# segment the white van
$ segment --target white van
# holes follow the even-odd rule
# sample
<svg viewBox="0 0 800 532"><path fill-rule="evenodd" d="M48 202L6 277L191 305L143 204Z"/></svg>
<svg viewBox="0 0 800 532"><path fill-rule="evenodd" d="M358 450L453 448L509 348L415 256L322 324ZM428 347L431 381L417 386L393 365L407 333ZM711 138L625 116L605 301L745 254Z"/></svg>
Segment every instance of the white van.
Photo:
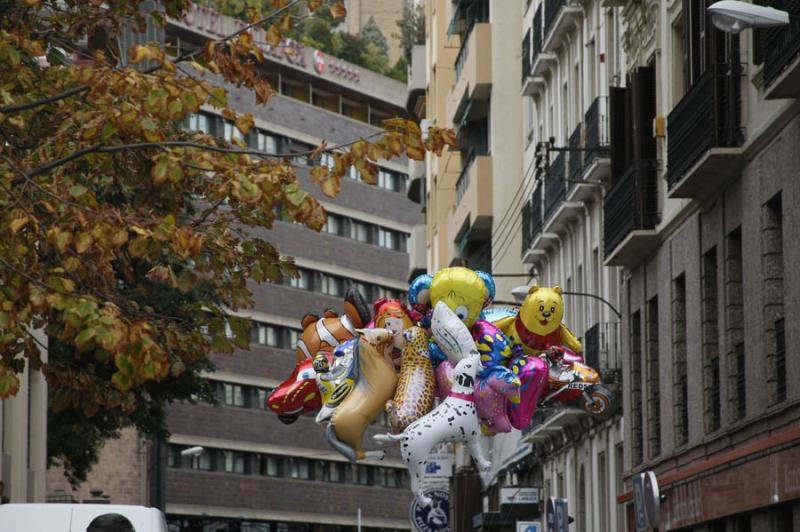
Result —
<svg viewBox="0 0 800 532"><path fill-rule="evenodd" d="M164 514L158 509L141 506L96 504L69 504L49 503L47 504L12 504L0 505L0 532L168 532Z"/></svg>

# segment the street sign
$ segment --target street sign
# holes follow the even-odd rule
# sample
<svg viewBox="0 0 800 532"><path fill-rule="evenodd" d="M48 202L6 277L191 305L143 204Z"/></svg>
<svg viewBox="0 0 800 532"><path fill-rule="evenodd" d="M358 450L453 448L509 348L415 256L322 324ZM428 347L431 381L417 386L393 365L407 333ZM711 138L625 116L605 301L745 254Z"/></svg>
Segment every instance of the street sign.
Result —
<svg viewBox="0 0 800 532"><path fill-rule="evenodd" d="M500 504L538 504L539 500L539 492L538 488L530 487L507 487L500 490Z"/></svg>
<svg viewBox="0 0 800 532"><path fill-rule="evenodd" d="M567 499L563 499L550 497L547 501L546 506L546 514L547 532L569 532L569 526L568 503Z"/></svg>
<svg viewBox="0 0 800 532"><path fill-rule="evenodd" d="M453 454L449 452L435 452L428 455L425 473L426 478L448 478L452 476L453 462Z"/></svg>
<svg viewBox="0 0 800 532"><path fill-rule="evenodd" d="M538 521L517 521L516 528L516 532L541 532L541 523Z"/></svg>
<svg viewBox="0 0 800 532"><path fill-rule="evenodd" d="M417 532L449 532L449 490L437 487L429 487L422 492L433 500L432 504L428 506L424 506L420 505L416 497L412 500L410 508L410 520L413 527Z"/></svg>
<svg viewBox="0 0 800 532"><path fill-rule="evenodd" d="M633 476L633 483L634 507L636 530L639 532L654 528L658 528L660 517L660 496L656 477L654 471L646 471Z"/></svg>

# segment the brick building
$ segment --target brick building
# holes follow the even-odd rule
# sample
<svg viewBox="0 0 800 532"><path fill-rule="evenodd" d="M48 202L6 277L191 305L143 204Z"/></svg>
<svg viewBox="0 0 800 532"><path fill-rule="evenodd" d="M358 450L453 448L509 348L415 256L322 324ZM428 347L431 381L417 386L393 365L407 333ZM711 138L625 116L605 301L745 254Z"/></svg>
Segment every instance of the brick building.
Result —
<svg viewBox="0 0 800 532"><path fill-rule="evenodd" d="M606 264L624 268L622 323L626 489L619 501L627 506L629 531L634 527L630 477L644 470L654 470L663 495L659 530L724 531L800 531L800 358L792 355L800 348L800 278L796 266L800 241L792 229L800 223L799 151L800 141L800 2L767 2L795 16L789 27L727 34L715 29L706 11L710 0L681 2L649 1L624 3L620 10L625 26L626 88L612 88L610 107L612 184L604 199Z"/></svg>
<svg viewBox="0 0 800 532"><path fill-rule="evenodd" d="M421 208L407 199L407 159L381 162L377 185L366 185L353 170L336 199L324 197L308 175L313 162L299 154L295 159L302 188L319 198L328 213L328 223L320 234L290 222L278 221L263 236L283 254L294 257L302 276L282 284L251 285L256 306L243 314L253 321L250 350L213 358L217 371L208 375L222 404L174 404L167 414L171 440L139 449L150 457L148 468L137 468L132 460L118 461L118 447L127 445L128 453L138 452L136 436L107 444L102 459L85 488L101 488L115 502L130 502L163 507L172 531L265 530L287 532L348 532L356 529L359 512L363 529L392 531L409 528L408 511L411 495L407 488L407 475L396 451L383 460L351 465L325 442L324 428L306 416L286 426L264 404L270 390L289 376L295 365L294 349L302 316L309 312L342 311L344 293L354 284L370 302L380 297L403 297L409 274L408 240L413 226L421 223ZM254 94L229 85L229 106L240 112L252 113L256 124L245 139L233 125L209 107L190 117L185 127L222 137L242 140L252 148L272 153L308 152L324 140L333 145L380 133L380 120L405 114L406 85L294 43L265 48L264 72L278 92L265 106L255 107ZM170 20L162 38L174 55L203 45L206 40L234 33L242 23L195 5L182 20ZM110 468L119 476L142 474L139 501L129 497L129 489L106 474ZM48 492L53 496L64 484L53 482ZM364 438L386 428L376 424ZM193 455L181 455L182 450L199 447ZM266 42L256 31L255 42Z"/></svg>

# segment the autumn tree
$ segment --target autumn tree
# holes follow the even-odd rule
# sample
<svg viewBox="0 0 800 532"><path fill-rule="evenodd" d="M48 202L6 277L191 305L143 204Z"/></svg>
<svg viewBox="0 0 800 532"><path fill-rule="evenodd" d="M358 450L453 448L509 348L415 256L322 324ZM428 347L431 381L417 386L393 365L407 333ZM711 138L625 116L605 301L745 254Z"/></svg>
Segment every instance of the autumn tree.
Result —
<svg viewBox="0 0 800 532"><path fill-rule="evenodd" d="M169 401L205 394L200 372L210 368L209 354L249 347L248 323L230 314L253 305L247 282L275 282L297 273L292 260L266 241L253 236L252 228L270 228L279 215L318 231L325 222L325 212L313 196L300 189L292 160L279 153L264 153L179 127L188 115L207 105L215 108L246 135L254 119L229 108L223 80L253 90L257 104L264 104L275 92L255 67L263 61L262 50L254 43L253 30L262 27L270 44L277 45L297 21L292 9L301 1L273 0L269 14L222 39L174 57L156 42L119 50L120 35L127 27L142 32L147 21L163 27L168 17L180 17L189 0L164 0L157 11L146 12L146 1L18 0L5 3L0 15L0 400L16 394L20 373L27 366L46 375L51 398L50 458L63 463L72 481L82 480L95 457L99 443L131 424L148 436L165 437L164 410ZM402 155L422 159L426 148L438 153L454 141L452 132L431 127L424 140L417 124L399 117L386 122L383 134L337 146L323 144L307 155L318 162L321 152L332 152L336 164L312 168L312 177L326 195L337 195L342 178L354 164L367 182L374 181L379 160ZM309 14L323 5L323 0L303 0ZM333 17L345 15L342 3L329 6ZM232 339L225 334L226 323L233 329Z"/></svg>

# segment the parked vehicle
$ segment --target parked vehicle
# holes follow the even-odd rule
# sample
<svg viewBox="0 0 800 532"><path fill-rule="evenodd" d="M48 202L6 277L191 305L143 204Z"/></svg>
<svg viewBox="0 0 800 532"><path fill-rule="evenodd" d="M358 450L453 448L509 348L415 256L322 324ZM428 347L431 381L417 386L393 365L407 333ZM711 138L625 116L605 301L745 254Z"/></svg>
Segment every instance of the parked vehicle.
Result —
<svg viewBox="0 0 800 532"><path fill-rule="evenodd" d="M614 395L609 389L602 385L599 373L584 363L583 358L569 349L562 346L549 348L542 356L550 367L547 383L547 387L539 403L540 407L549 407L556 403L567 405L579 405L591 416L601 419L609 418L614 408Z"/></svg>
<svg viewBox="0 0 800 532"><path fill-rule="evenodd" d="M12 504L0 505L0 532L158 532L167 532L167 526L164 514L158 509L141 506L97 504L68 504L51 503L47 504Z"/></svg>

